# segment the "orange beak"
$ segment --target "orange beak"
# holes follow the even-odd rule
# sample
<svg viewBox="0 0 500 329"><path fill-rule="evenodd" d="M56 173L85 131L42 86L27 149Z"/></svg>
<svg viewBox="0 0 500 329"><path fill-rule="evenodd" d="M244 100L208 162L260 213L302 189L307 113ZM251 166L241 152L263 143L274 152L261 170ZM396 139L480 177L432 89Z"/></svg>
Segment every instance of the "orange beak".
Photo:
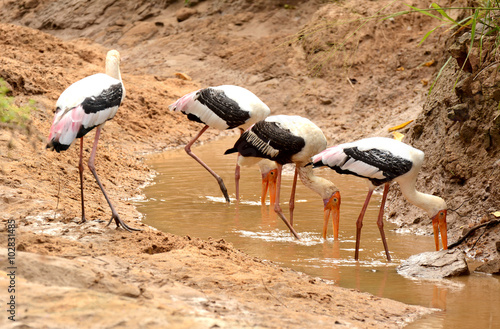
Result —
<svg viewBox="0 0 500 329"><path fill-rule="evenodd" d="M444 210L440 210L432 219L432 220L436 250L438 251L440 250L439 245L439 230L441 233L441 237L443 245L443 249L448 249L447 236L447 223L446 221L447 211L446 209Z"/></svg>
<svg viewBox="0 0 500 329"><path fill-rule="evenodd" d="M261 205L265 205L265 202L268 188L269 188L270 202L270 206L274 206L276 197L276 189L277 169L272 169L274 170L270 170L267 174L262 174L262 180L261 201Z"/></svg>
<svg viewBox="0 0 500 329"><path fill-rule="evenodd" d="M323 235L323 239L326 239L328 222L331 214L332 214L333 231L334 239L338 241L339 231L340 209L341 200L339 191L337 191L328 199L324 199L324 216Z"/></svg>

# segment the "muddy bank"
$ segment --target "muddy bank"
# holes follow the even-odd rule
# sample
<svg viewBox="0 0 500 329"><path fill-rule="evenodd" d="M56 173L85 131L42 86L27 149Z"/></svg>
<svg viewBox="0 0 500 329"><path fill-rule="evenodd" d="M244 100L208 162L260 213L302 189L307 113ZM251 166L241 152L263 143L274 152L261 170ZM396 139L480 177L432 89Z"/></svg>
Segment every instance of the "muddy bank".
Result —
<svg viewBox="0 0 500 329"><path fill-rule="evenodd" d="M86 8L77 1L6 1L0 4L0 18L17 25L0 24L0 76L7 81L18 105L36 101L31 113L30 132L4 129L0 130L0 202L2 223L16 220L19 270L29 274L19 276L19 289L26 298L19 303L19 319L30 327L138 327L138 323L148 328L170 326L182 328L201 327L323 327L399 327L429 310L336 287L327 282L285 269L241 253L222 240L204 241L158 232L140 223L141 216L134 208L131 201L153 174L143 163L143 155L185 144L201 127L167 110L167 105L182 95L203 86L230 83L247 87L269 105L274 113L299 114L310 118L324 130L331 144L373 135L390 136L386 128L420 116L427 89L446 50L436 34L421 47L415 48L430 22L428 17L408 17L382 22L371 22L346 44L336 61L328 62L318 74L314 69L349 26L345 24L328 27L306 37L303 32L328 20L348 20L377 12L373 2L357 1L326 5L321 1L296 1L289 7L268 1L195 2L186 19L178 21L185 1L134 2L122 0L105 2L91 1ZM85 172L85 190L88 224L76 225L80 215L80 196L77 166L78 142L61 155L46 151L43 145L52 120L54 105L61 91L74 81L103 70L104 55L109 48L118 48L123 56L122 70L127 96L116 117L106 125L100 141L96 166L119 213L126 222L145 231L131 234L105 226L110 214L104 199L89 172ZM430 165L424 167L425 178L417 185L421 190L442 195L450 193L475 195L474 186L436 174L443 167ZM417 229L431 235L431 224L418 209L403 203L405 211L391 214L391 220L401 220L401 226L409 226L417 217ZM458 237L466 220L451 213L451 241ZM433 141L423 142L428 136L425 123L418 146L428 153ZM208 130L201 141L215 139L219 132ZM416 123L403 132L415 140ZM85 158L90 154L92 134L85 141ZM1 247L6 246L6 229L2 226ZM471 206L468 212L485 213L484 208ZM450 153L463 148L463 144L451 144ZM497 148L490 148L485 155L495 158ZM6 291L7 282L2 275L1 290ZM444 161L437 151L431 158Z"/></svg>

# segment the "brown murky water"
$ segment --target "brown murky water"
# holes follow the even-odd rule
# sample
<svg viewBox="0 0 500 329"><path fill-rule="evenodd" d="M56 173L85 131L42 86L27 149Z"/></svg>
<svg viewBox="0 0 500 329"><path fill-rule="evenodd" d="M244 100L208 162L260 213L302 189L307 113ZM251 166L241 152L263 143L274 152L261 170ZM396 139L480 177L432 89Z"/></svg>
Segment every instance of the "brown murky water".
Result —
<svg viewBox="0 0 500 329"><path fill-rule="evenodd" d="M242 168L240 188L241 193L240 204L226 204L217 184L211 175L186 154L182 148L166 152L151 158L149 164L159 173L152 185L144 189L146 199L138 204L139 210L145 214L145 223L165 232L202 238L223 238L247 253L311 275L334 281L339 286L356 289L403 302L437 308L442 310L412 324L408 328L500 328L500 280L495 277L477 274L462 278L434 281L407 279L396 273L396 266L413 254L434 250L433 237L395 232L395 226L390 223L385 225L387 239L393 262L387 264L376 221L381 194L374 194L365 216L361 240L360 261L354 261L355 223L367 191L366 183L360 178L338 175L327 169L318 169L316 174L331 180L340 188L342 196L340 231L340 241L333 241L330 222L327 241L321 238L323 211L322 201L319 196L298 182L294 220L294 227L301 237L300 241L295 240L286 227L269 206L260 207L260 175L258 167ZM230 196L234 198L234 171L236 155L224 156L223 152L234 144L235 136L203 145L196 144L192 150L218 173L224 180ZM284 172L281 203L286 215L293 176L293 167Z"/></svg>

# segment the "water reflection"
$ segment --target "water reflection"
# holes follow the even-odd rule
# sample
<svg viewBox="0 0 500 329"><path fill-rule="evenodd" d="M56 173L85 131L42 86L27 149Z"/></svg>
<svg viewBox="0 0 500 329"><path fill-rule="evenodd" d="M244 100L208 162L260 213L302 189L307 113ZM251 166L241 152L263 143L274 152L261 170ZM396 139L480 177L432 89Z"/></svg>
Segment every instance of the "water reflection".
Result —
<svg viewBox="0 0 500 329"><path fill-rule="evenodd" d="M410 304L415 304L443 310L410 325L409 328L500 328L500 283L499 278L475 274L468 277L437 281L427 281L404 278L396 273L396 265L413 254L435 250L433 236L417 236L410 234L395 233L395 227L387 222L385 226L387 239L393 262L387 263L376 221L381 194L375 194L367 209L363 228L359 262L354 261L355 233L355 223L367 192L366 183L357 177L336 175L332 170L318 170L317 174L331 180L341 189L342 197L340 232L340 241L333 240L331 225L326 241L321 236L323 217L323 204L320 197L298 182L294 226L302 240L296 240L269 205L261 206L260 201L261 182L258 168L242 168L240 188L241 203L227 205L217 185L208 172L198 165L181 149L164 153L151 159L150 165L159 172L154 185L145 188L146 200L137 206L146 216L145 223L167 232L204 238L222 238L249 254L257 256L314 276L333 281L340 286L355 289ZM230 194L234 199L234 170L235 156L222 156L224 150L232 146L235 138L227 138L192 149L201 157L223 178ZM283 201L290 194L293 170L289 168L283 174ZM288 212L287 201L283 207L286 216Z"/></svg>

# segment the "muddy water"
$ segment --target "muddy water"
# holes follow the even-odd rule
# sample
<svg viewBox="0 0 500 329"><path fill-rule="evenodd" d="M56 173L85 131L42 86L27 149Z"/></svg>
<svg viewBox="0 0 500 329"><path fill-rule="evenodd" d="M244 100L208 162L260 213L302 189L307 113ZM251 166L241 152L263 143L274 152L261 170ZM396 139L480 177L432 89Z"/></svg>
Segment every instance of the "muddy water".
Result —
<svg viewBox="0 0 500 329"><path fill-rule="evenodd" d="M396 266L411 255L426 251L434 251L433 236L419 236L395 232L394 224L386 223L385 230L393 262L387 264L376 221L381 194L374 194L366 213L361 241L360 262L354 261L355 222L367 192L366 182L358 178L338 175L327 169L318 169L316 174L334 181L341 191L342 203L341 208L340 241L333 241L330 222L327 241L321 238L323 212L322 201L319 196L298 182L294 220L294 227L301 237L300 241L295 240L283 223L268 206L260 207L260 174L257 167L242 168L240 188L241 200L239 204L226 204L217 184L211 175L186 154L182 148L154 156L148 163L159 173L153 184L145 189L146 200L138 204L139 210L145 214L145 223L166 232L202 238L224 239L248 254L266 259L308 274L330 280L343 287L352 288L411 304L416 304L440 309L440 311L409 326L411 328L500 328L500 280L493 277L476 274L463 278L437 281L413 280L397 275ZM235 155L224 156L223 152L234 144L234 136L203 145L195 145L192 150L199 156L223 178L230 194L234 198L234 177ZM284 212L288 216L288 204L293 176L293 167L285 169L281 202Z"/></svg>

